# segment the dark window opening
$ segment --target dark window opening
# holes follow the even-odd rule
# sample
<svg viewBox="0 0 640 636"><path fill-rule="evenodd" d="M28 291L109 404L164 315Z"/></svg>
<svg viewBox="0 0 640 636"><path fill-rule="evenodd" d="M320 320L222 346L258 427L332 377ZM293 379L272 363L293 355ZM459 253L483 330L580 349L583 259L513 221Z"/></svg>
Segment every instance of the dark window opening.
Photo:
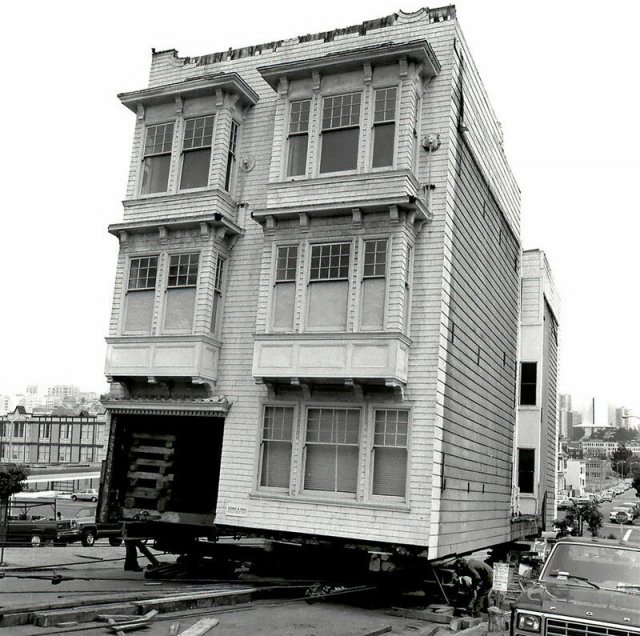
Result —
<svg viewBox="0 0 640 636"><path fill-rule="evenodd" d="M521 493L532 494L534 491L535 455L535 449L530 449L520 448L518 451L518 486Z"/></svg>
<svg viewBox="0 0 640 636"><path fill-rule="evenodd" d="M520 405L536 405L537 379L537 362L521 362L520 387Z"/></svg>

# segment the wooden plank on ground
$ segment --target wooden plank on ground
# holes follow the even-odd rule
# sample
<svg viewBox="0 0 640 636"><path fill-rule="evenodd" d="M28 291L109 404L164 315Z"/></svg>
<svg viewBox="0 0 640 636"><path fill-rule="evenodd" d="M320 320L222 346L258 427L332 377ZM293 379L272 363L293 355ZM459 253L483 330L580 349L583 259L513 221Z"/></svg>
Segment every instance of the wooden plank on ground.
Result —
<svg viewBox="0 0 640 636"><path fill-rule="evenodd" d="M219 621L214 618L207 617L200 620L192 626L185 630L186 631L181 632L179 636L202 636L212 629L218 625Z"/></svg>

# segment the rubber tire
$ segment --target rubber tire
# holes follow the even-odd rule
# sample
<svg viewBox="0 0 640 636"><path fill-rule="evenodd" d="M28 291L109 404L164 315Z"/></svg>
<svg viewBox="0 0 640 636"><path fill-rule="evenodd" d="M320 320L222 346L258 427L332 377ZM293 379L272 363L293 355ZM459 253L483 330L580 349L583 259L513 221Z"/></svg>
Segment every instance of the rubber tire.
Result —
<svg viewBox="0 0 640 636"><path fill-rule="evenodd" d="M76 495L71 495L71 500L75 502L78 499Z"/></svg>
<svg viewBox="0 0 640 636"><path fill-rule="evenodd" d="M124 540L120 537L109 537L109 544L114 547L117 547L121 545L123 541Z"/></svg>
<svg viewBox="0 0 640 636"><path fill-rule="evenodd" d="M34 533L31 537L30 542L32 547L39 547L43 545L43 541L41 535L35 534Z"/></svg>
<svg viewBox="0 0 640 636"><path fill-rule="evenodd" d="M81 541L82 545L86 547L93 547L95 543L96 539L96 535L94 531L88 531L82 533Z"/></svg>
<svg viewBox="0 0 640 636"><path fill-rule="evenodd" d="M97 502L97 497L91 497L90 501L93 502Z"/></svg>

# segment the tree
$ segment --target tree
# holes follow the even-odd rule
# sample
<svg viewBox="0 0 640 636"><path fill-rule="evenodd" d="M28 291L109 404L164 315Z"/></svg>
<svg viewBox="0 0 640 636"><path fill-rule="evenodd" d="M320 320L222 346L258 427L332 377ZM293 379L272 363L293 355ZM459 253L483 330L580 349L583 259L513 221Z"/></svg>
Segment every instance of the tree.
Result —
<svg viewBox="0 0 640 636"><path fill-rule="evenodd" d="M617 449L612 454L612 469L622 477L626 477L629 473L630 469L629 463L633 455L632 451L623 444L619 444Z"/></svg>
<svg viewBox="0 0 640 636"><path fill-rule="evenodd" d="M13 464L0 464L0 500L4 499L8 499L11 495L19 493L23 490L23 483L27 478L29 474L29 469L24 466Z"/></svg>
<svg viewBox="0 0 640 636"><path fill-rule="evenodd" d="M594 500L588 501L590 502L577 504L574 502L573 506L566 512L564 528L561 528L561 533L564 529L565 534L573 534L582 536L584 523L586 523L589 530L593 536L597 536L599 531L603 527L604 517L599 508L599 504Z"/></svg>
<svg viewBox="0 0 640 636"><path fill-rule="evenodd" d="M638 473L634 478L632 483L632 487L636 490L636 497L640 498L640 473Z"/></svg>

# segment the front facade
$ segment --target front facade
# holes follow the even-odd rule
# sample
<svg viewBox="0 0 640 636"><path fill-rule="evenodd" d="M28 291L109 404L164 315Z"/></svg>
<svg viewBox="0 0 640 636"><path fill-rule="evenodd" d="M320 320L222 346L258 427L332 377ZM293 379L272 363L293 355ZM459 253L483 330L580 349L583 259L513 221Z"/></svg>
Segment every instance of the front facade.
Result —
<svg viewBox="0 0 640 636"><path fill-rule="evenodd" d="M539 516L544 526L554 519L557 471L558 405L557 377L558 373L558 355L559 299L545 253L539 250L527 250L522 253L522 299L518 417L516 459L516 485L518 489L519 509L522 514Z"/></svg>
<svg viewBox="0 0 640 636"><path fill-rule="evenodd" d="M106 403L112 425L103 515L130 517L146 508L159 523L206 524L251 531L416 546L431 558L507 541L522 533L511 508L520 261L519 192L504 156L500 131L452 8L395 14L353 27L194 58L180 58L174 50L153 53L149 88L119 96L137 117L123 221L109 228L120 241L106 368L113 389Z"/></svg>
<svg viewBox="0 0 640 636"><path fill-rule="evenodd" d="M34 414L28 413L24 407L18 407L12 412L0 417L0 462L27 464L34 466L56 464L98 464L105 458L108 435L106 414L92 415L83 413L76 415Z"/></svg>

